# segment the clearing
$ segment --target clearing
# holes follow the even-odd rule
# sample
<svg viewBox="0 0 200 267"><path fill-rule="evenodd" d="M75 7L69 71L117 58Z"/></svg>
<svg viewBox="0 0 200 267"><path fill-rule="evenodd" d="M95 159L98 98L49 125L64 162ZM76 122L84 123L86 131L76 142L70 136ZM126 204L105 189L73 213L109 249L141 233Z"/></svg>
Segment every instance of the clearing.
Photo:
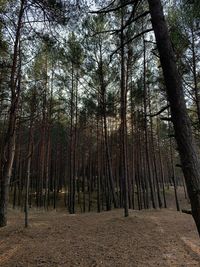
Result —
<svg viewBox="0 0 200 267"><path fill-rule="evenodd" d="M5 267L60 266L65 266L69 267L78 266L88 267L93 266L119 266L123 267L130 266L171 266L200 266L200 241L191 215L184 214L170 209L161 209L163 210L130 211L130 217L126 218L123 217L123 210L115 210L98 214L93 212L84 214L70 215L63 212L53 211L45 212L31 211L30 218L30 226L27 230L23 226L23 214L18 211L14 211L10 212L8 227L0 229L0 266Z"/></svg>

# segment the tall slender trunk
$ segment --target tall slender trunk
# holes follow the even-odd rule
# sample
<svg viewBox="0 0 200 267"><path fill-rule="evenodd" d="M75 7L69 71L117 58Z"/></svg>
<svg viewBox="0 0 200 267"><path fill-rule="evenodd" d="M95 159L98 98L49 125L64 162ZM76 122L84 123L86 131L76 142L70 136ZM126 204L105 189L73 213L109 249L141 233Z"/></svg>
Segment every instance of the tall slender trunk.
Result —
<svg viewBox="0 0 200 267"><path fill-rule="evenodd" d="M145 149L147 165L148 174L148 178L149 182L151 199L153 208L156 208L156 205L154 195L154 189L152 176L151 169L149 151L149 141L148 134L147 115L147 95L146 76L146 44L143 36L144 53L143 51L143 77L144 95L144 104L143 102L144 108L144 123L145 143Z"/></svg>
<svg viewBox="0 0 200 267"><path fill-rule="evenodd" d="M132 190L132 205L133 207L131 208L135 209L135 163L134 165L135 159L135 154L134 137L135 137L134 132L134 116L133 111L134 113L133 104L133 96L131 95L131 174ZM131 90L131 94L132 94L132 88Z"/></svg>
<svg viewBox="0 0 200 267"><path fill-rule="evenodd" d="M10 84L11 84L11 105L9 113L8 123L8 127L6 135L6 139L4 145L4 149L5 161L3 165L3 171L1 183L0 202L0 227L7 226L7 212L9 197L9 190L10 180L12 172L12 169L15 152L16 127L16 116L19 100L20 92L21 68L20 63L18 67L19 45L22 22L24 11L24 6L25 0L21 0L19 15L18 19L17 28L14 46L13 62L12 64Z"/></svg>
<svg viewBox="0 0 200 267"><path fill-rule="evenodd" d="M160 128L158 118L157 119L157 140L158 152L159 156L160 172L162 184L162 190L164 203L164 207L167 208L166 196L165 191L165 179L164 175L165 177L163 166L162 156L161 153L161 149L160 134Z"/></svg>
<svg viewBox="0 0 200 267"><path fill-rule="evenodd" d="M74 89L74 65L72 61L72 74L71 72L72 78L72 82L71 80L72 85L71 90L70 109L70 142L69 161L69 183L69 210L70 214L73 214L75 212L74 209L74 144L75 146L74 141L74 98L75 94Z"/></svg>
<svg viewBox="0 0 200 267"><path fill-rule="evenodd" d="M100 199L101 201L100 193L101 189L99 188L101 188L100 184L101 180L100 178L101 174L100 167L100 140L99 142L100 136L99 125L100 121L99 119L99 115L97 115L97 126L96 124L97 130L97 134L96 138L97 142L97 212L100 212L101 210ZM99 96L98 98L98 103L99 101Z"/></svg>
<svg viewBox="0 0 200 267"><path fill-rule="evenodd" d="M32 108L31 117L29 132L29 136L28 149L28 154L27 171L26 187L25 200L25 205L24 209L25 215L25 226L27 229L28 225L28 221L29 203L29 189L30 183L31 165L33 149L33 121L34 111Z"/></svg>
<svg viewBox="0 0 200 267"><path fill-rule="evenodd" d="M178 198L177 190L176 175L174 165L174 159L172 147L172 139L170 136L170 156L171 164L172 172L172 176L171 178L173 183L175 198L176 205L177 211L180 211L180 208Z"/></svg>
<svg viewBox="0 0 200 267"><path fill-rule="evenodd" d="M78 70L76 74L75 89L74 95L75 101L75 108L74 112L75 117L74 126L74 144L73 167L73 174L74 172L73 179L73 211L75 214L75 210L76 194L76 184L77 174L78 158L77 147L78 137L77 139L78 132L78 128L77 130L78 124Z"/></svg>
<svg viewBox="0 0 200 267"><path fill-rule="evenodd" d="M199 124L200 124L200 99L198 87L197 76L197 69L196 56L195 45L195 41L193 25L192 26L191 30L192 38L192 42L191 46L192 52L192 70L194 85L195 102L196 102L197 115Z"/></svg>
<svg viewBox="0 0 200 267"><path fill-rule="evenodd" d="M103 118L104 138L105 144L106 156L108 167L108 176L113 199L114 207L117 208L118 206L118 201L117 196L115 190L115 185L113 177L112 165L111 160L110 149L108 139L107 119L106 108L106 86L104 80L103 66L102 49L100 44L100 60L99 64L100 72L100 77L101 93L101 97Z"/></svg>
<svg viewBox="0 0 200 267"><path fill-rule="evenodd" d="M154 141L153 126L153 122L151 114L152 114L151 110L151 106L150 91L148 87L149 102L148 100L149 104L149 108L150 120L150 136L151 140L152 156L152 161L154 169L155 177L156 186L158 202L159 208L162 208L162 203L160 193L159 181L158 176L158 171L156 158L155 147Z"/></svg>
<svg viewBox="0 0 200 267"><path fill-rule="evenodd" d="M127 94L125 80L125 48L124 44L123 17L123 12L122 10L121 19L121 29L120 34L121 54L121 85L120 83L121 89L121 158L121 177L123 186L123 190L124 210L124 215L126 218L129 214L128 209L128 182L127 161L127 144L126 140L127 136L127 121L126 117L127 107Z"/></svg>

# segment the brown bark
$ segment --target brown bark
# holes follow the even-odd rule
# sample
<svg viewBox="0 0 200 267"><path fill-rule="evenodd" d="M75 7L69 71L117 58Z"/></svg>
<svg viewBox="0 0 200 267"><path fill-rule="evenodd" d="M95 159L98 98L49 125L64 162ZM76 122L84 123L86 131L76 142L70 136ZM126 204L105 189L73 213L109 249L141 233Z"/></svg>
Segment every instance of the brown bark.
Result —
<svg viewBox="0 0 200 267"><path fill-rule="evenodd" d="M21 0L20 8L17 26L14 48L13 62L12 64L10 84L11 84L11 105L9 113L9 118L8 127L6 135L6 140L4 144L4 150L5 160L2 167L3 167L1 186L0 199L0 227L7 226L7 212L9 197L9 188L12 171L13 162L15 153L15 149L16 127L16 115L19 101L20 89L20 78L21 80L20 70L21 66L18 66L18 62L19 48L21 28L24 11L24 6L25 0Z"/></svg>
<svg viewBox="0 0 200 267"><path fill-rule="evenodd" d="M143 40L144 49L143 56L143 78L144 94L143 98L144 106L144 123L145 143L145 149L147 165L148 175L148 183L149 181L151 199L153 208L156 208L156 204L154 196L154 192L153 179L151 169L149 150L149 138L148 134L147 115L147 95L146 76L146 46L144 38Z"/></svg>
<svg viewBox="0 0 200 267"><path fill-rule="evenodd" d="M121 177L123 186L123 190L124 210L124 215L126 218L129 214L128 209L128 181L127 162L127 140L126 142L127 134L127 117L126 119L127 111L127 94L125 78L125 56L124 58L125 53L123 25L123 14L121 14L121 30L120 35L121 55L121 104L121 134Z"/></svg>
<svg viewBox="0 0 200 267"><path fill-rule="evenodd" d="M200 124L200 99L198 87L197 76L197 67L196 58L195 43L194 32L193 25L191 30L192 38L191 48L192 52L192 71L194 84L194 88L195 100L197 112L198 121Z"/></svg>
<svg viewBox="0 0 200 267"><path fill-rule="evenodd" d="M160 55L160 59L165 81L167 94L171 109L171 114L175 132L175 136L177 143L181 161L182 168L185 178L188 192L189 196L191 202L192 212L199 234L200 234L200 163L196 146L192 135L192 131L189 117L187 113L186 105L182 85L181 78L178 72L174 53L170 39L168 30L167 25L165 21L164 16L162 5L160 0L148 0L152 22L153 27L155 34L158 50Z"/></svg>
<svg viewBox="0 0 200 267"><path fill-rule="evenodd" d="M74 100L75 96L74 87L74 65L72 61L72 79L71 81L72 85L71 90L70 109L70 142L69 161L69 202L69 212L70 214L74 214L75 213L74 198L74 153L75 149L74 145Z"/></svg>
<svg viewBox="0 0 200 267"><path fill-rule="evenodd" d="M30 184L31 170L31 166L33 150L33 130L34 132L33 125L35 105L34 101L35 97L35 93L34 91L31 106L31 116L29 132L28 152L27 170L26 188L25 199L25 205L24 209L25 215L25 227L27 228L29 223L28 219L29 211L29 190Z"/></svg>
<svg viewBox="0 0 200 267"><path fill-rule="evenodd" d="M99 72L99 76L101 89L101 93L102 111L102 115L104 135L105 146L106 156L108 168L108 174L109 182L113 199L114 207L117 208L118 206L118 199L115 190L115 185L113 177L112 164L111 160L110 149L108 139L107 119L106 108L106 85L104 79L103 67L102 48L100 44L100 53Z"/></svg>

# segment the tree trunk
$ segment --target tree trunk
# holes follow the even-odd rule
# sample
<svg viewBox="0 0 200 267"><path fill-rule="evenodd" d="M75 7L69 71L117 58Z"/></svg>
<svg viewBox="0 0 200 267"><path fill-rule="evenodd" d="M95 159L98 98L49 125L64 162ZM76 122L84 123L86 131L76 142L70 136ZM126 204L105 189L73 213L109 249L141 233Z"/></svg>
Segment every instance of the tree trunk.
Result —
<svg viewBox="0 0 200 267"><path fill-rule="evenodd" d="M195 43L194 32L193 25L191 30L192 38L192 42L191 46L192 54L192 70L194 86L195 102L196 104L197 114L199 125L200 123L200 100L198 87L197 74L197 69L196 58Z"/></svg>
<svg viewBox="0 0 200 267"><path fill-rule="evenodd" d="M32 159L33 145L33 121L31 118L29 134L28 152L27 172L26 188L25 201L25 206L24 210L25 214L25 226L27 229L29 221L28 223L29 204L29 193L30 179L31 163Z"/></svg>
<svg viewBox="0 0 200 267"><path fill-rule="evenodd" d="M70 142L69 161L69 201L69 212L70 214L74 214L75 210L74 212L74 94L75 96L74 87L74 65L72 61L72 79L71 81L72 85L71 89L70 110Z"/></svg>
<svg viewBox="0 0 200 267"><path fill-rule="evenodd" d="M100 45L100 59L99 66L100 74L99 76L101 88L101 100L102 116L103 122L104 138L105 146L106 156L108 167L108 176L112 194L114 206L116 209L118 206L118 200L117 195L115 191L115 185L113 177L112 165L110 151L108 136L107 122L106 99L106 85L104 79L103 66L102 49Z"/></svg>
<svg viewBox="0 0 200 267"><path fill-rule="evenodd" d="M175 135L181 160L182 169L185 177L188 192L191 203L192 210L192 214L196 224L200 236L200 162L198 156L197 149L192 135L192 131L189 116L188 117L184 95L181 79L177 69L174 52L172 47L166 22L165 22L163 10L162 5L160 0L148 0L152 22L153 27L155 34L158 49L160 56L161 64L163 71L166 87L167 94L171 109L171 114L173 125L174 125Z"/></svg>
<svg viewBox="0 0 200 267"><path fill-rule="evenodd" d="M121 108L120 106L121 112L120 116L121 122L121 176L123 187L124 213L125 218L129 215L128 208L128 183L127 162L127 144L126 140L127 136L127 120L126 116L127 110L127 94L125 80L125 49L124 42L123 21L123 12L121 15L121 29L120 34L121 54L121 85L120 83L121 91L121 98L120 102Z"/></svg>
<svg viewBox="0 0 200 267"><path fill-rule="evenodd" d="M144 49L143 56L143 87L144 93L143 99L144 113L144 124L145 142L145 149L147 166L148 174L148 183L149 181L151 199L153 208L155 209L156 208L156 204L154 196L154 192L153 179L151 169L150 159L149 150L149 141L148 130L147 111L147 89L146 82L147 84L146 77L147 73L146 68L146 44L144 38L143 40Z"/></svg>
<svg viewBox="0 0 200 267"><path fill-rule="evenodd" d="M20 38L21 27L24 10L24 0L21 0L20 8L17 26L14 48L13 60L11 72L11 78L10 80L12 97L11 95L11 105L9 113L9 119L8 126L4 148L5 161L2 167L3 167L1 186L0 199L0 227L7 226L7 210L9 198L9 188L12 171L13 163L15 152L16 127L16 115L18 106L20 90L20 80L21 80L20 76L21 66L18 67L19 48Z"/></svg>

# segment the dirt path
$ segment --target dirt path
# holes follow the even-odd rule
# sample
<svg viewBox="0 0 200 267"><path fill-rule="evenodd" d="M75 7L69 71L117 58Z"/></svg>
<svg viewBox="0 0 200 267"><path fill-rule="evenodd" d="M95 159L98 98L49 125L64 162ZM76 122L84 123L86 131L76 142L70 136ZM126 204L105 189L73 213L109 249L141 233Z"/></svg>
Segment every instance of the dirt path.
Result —
<svg viewBox="0 0 200 267"><path fill-rule="evenodd" d="M74 215L70 215L58 212L35 212L31 213L31 226L28 230L23 228L23 216L19 212L11 213L11 221L7 227L0 230L0 267L6 267L59 266L65 266L69 267L78 266L88 267L93 266L119 266L123 267L130 266L171 266L200 266L200 242L191 216L173 211L169 210L155 211L130 211L130 217L124 219L122 209L109 212L104 212L100 214L92 213Z"/></svg>

